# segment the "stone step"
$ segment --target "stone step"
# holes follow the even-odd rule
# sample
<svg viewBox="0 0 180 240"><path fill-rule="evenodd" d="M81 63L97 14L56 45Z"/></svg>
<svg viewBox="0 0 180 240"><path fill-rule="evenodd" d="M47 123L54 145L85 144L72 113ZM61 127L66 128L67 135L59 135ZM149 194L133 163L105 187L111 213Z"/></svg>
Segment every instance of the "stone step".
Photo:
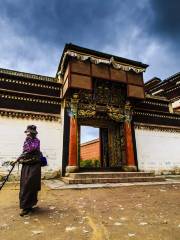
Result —
<svg viewBox="0 0 180 240"><path fill-rule="evenodd" d="M154 173L150 172L84 172L80 173L71 173L67 176L73 179L82 179L99 178L121 178L138 177L153 177L154 175Z"/></svg>
<svg viewBox="0 0 180 240"><path fill-rule="evenodd" d="M75 179L68 177L63 177L62 179L65 183L72 184L88 184L105 183L122 183L139 182L160 182L165 180L165 177L161 176L157 176L159 177L135 177L117 178L89 178L79 179Z"/></svg>

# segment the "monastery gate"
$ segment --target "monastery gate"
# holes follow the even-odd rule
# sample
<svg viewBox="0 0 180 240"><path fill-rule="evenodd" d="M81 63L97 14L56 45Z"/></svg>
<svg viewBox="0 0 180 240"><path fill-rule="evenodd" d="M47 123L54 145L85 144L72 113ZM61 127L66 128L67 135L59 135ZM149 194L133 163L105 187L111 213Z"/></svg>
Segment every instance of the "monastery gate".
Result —
<svg viewBox="0 0 180 240"><path fill-rule="evenodd" d="M64 139L64 153L63 158L64 170L66 167L66 172L76 172L81 170L80 165L80 132L81 126L87 126L98 127L100 130L100 170L137 171L137 163L134 156L134 134L132 126L132 101L142 99L144 99L144 93L143 72L147 66L141 63L136 62L136 66L129 66L127 62L125 65L117 64L113 58L109 61L104 58L108 56L99 56L99 53L91 51L90 55L85 51L77 52L73 50L66 51L61 60L60 67L60 75L62 79L62 97L64 100L64 111L65 117L64 128L65 132ZM68 121L69 116L70 120Z"/></svg>

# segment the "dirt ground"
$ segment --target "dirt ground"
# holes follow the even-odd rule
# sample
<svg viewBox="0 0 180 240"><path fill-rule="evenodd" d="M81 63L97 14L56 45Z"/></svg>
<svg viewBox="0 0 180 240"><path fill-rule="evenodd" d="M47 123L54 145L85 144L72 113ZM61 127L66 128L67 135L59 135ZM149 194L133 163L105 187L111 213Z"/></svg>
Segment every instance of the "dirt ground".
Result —
<svg viewBox="0 0 180 240"><path fill-rule="evenodd" d="M27 239L50 240L122 240L130 239L147 240L180 240L180 184L149 186L136 186L113 188L85 189L83 190L51 190L43 185L39 197L38 207L34 209L33 213L26 217L19 217L18 198L18 185L8 184L0 192L0 240L23 240Z"/></svg>

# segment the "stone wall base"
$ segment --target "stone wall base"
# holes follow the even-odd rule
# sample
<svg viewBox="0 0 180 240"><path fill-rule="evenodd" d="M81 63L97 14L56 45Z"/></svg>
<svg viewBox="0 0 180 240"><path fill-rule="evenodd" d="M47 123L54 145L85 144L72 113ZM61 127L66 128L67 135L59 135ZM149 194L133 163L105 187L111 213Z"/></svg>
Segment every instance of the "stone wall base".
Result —
<svg viewBox="0 0 180 240"><path fill-rule="evenodd" d="M67 177L69 173L79 172L77 171L79 170L78 166L67 166L66 169L66 175Z"/></svg>
<svg viewBox="0 0 180 240"><path fill-rule="evenodd" d="M135 166L123 166L123 171L128 172L137 172L137 167Z"/></svg>
<svg viewBox="0 0 180 240"><path fill-rule="evenodd" d="M167 170L168 169L160 170L151 170L153 169L148 170L148 169L145 171L140 169L139 171L142 172L151 172L155 174L156 175L180 175L180 168L174 168Z"/></svg>
<svg viewBox="0 0 180 240"><path fill-rule="evenodd" d="M61 172L58 170L54 171L47 171L43 172L42 170L41 178L42 180L57 179L61 177ZM18 181L20 180L20 172L19 174L16 172L15 172L10 175L8 180L9 182ZM0 172L0 181L1 183L4 179L4 177L9 173L4 171L2 172Z"/></svg>

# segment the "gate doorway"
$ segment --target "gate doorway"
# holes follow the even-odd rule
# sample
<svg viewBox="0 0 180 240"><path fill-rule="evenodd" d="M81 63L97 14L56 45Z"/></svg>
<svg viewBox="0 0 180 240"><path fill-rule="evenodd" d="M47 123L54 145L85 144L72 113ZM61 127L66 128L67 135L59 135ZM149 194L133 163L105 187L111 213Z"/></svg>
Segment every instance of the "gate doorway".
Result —
<svg viewBox="0 0 180 240"><path fill-rule="evenodd" d="M125 152L124 139L123 124L119 123L111 122L104 123L96 122L96 124L89 123L88 125L82 124L79 125L78 157L79 167L80 171L93 170L108 170L106 171L113 170L120 171L126 162L126 156ZM94 136L88 139L86 139L88 132Z"/></svg>
<svg viewBox="0 0 180 240"><path fill-rule="evenodd" d="M83 169L90 168L94 169L95 168L100 168L101 164L100 144L100 137L99 135L100 129L96 127L86 126L80 126L80 134L79 153L79 167Z"/></svg>

